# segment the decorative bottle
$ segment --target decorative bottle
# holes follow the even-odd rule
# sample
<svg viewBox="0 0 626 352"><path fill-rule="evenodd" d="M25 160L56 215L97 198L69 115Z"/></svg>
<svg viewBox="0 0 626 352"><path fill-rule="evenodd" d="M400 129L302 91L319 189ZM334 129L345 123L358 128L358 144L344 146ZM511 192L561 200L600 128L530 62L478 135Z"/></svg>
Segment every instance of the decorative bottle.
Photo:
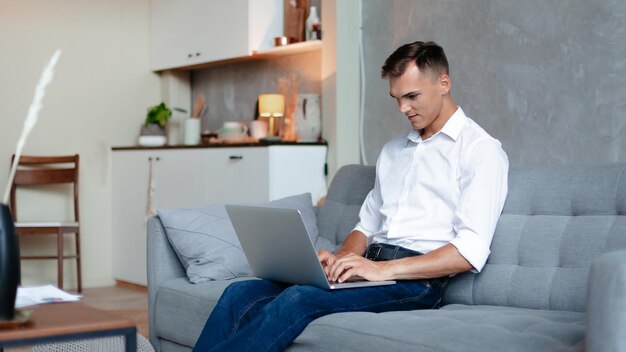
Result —
<svg viewBox="0 0 626 352"><path fill-rule="evenodd" d="M310 8L309 15L306 20L305 27L306 25L306 40L313 40L320 39L318 34L320 33L320 20L318 16L316 6L311 6Z"/></svg>
<svg viewBox="0 0 626 352"><path fill-rule="evenodd" d="M0 320L10 321L14 319L15 309L14 309L18 283L20 279L20 259L18 241L11 212L6 204L0 203Z"/></svg>

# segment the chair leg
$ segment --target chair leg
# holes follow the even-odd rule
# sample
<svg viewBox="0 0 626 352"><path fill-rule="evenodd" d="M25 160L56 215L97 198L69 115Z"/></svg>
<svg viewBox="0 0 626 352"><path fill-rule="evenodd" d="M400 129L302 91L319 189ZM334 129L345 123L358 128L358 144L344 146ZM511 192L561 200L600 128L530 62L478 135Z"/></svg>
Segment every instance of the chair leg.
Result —
<svg viewBox="0 0 626 352"><path fill-rule="evenodd" d="M76 241L75 239L76 247L76 255L77 273L77 277L78 293L82 293L81 271L81 265L80 244L80 238L79 231L77 231L75 235L76 235Z"/></svg>
<svg viewBox="0 0 626 352"><path fill-rule="evenodd" d="M57 235L57 254L58 270L58 287L59 289L63 289L63 233L62 229L59 229Z"/></svg>

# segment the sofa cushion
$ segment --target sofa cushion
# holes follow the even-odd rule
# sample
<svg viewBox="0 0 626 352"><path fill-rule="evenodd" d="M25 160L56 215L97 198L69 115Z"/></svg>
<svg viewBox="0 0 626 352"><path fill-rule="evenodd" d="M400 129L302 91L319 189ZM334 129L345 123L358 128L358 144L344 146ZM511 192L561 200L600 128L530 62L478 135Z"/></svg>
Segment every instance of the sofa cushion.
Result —
<svg viewBox="0 0 626 352"><path fill-rule="evenodd" d="M254 279L250 278L239 278L230 280L205 282L197 284L192 284L185 278L172 279L164 283L158 290L156 295L155 326L149 329L156 329L156 336L182 345L193 346L201 332L210 314L226 287L233 282Z"/></svg>
<svg viewBox="0 0 626 352"><path fill-rule="evenodd" d="M453 278L445 292L444 303L456 303L480 305L497 305L538 309L585 311L588 276L592 260L606 252L626 248L626 164L614 164L605 166L583 167L558 167L511 170L509 178L509 190L503 211L496 228L488 261L480 274L464 273Z"/></svg>
<svg viewBox="0 0 626 352"><path fill-rule="evenodd" d="M576 312L550 311L491 306L478 306L450 305L438 310L423 310L402 312L372 313L345 313L329 315L313 321L295 341L288 351L430 351L563 351L583 348L585 332L585 314Z"/></svg>
<svg viewBox="0 0 626 352"><path fill-rule="evenodd" d="M192 284L210 280L221 280L238 277L251 276L252 272L225 209L224 205L213 205L208 207L188 209L183 208L175 209L158 209L158 215L165 229L166 234L175 252L186 270L187 275ZM306 227L316 248L321 249L334 250L335 246L327 239L319 237L314 209L310 193L306 193L301 195L293 196L262 204L254 204L261 206L296 209L300 210Z"/></svg>

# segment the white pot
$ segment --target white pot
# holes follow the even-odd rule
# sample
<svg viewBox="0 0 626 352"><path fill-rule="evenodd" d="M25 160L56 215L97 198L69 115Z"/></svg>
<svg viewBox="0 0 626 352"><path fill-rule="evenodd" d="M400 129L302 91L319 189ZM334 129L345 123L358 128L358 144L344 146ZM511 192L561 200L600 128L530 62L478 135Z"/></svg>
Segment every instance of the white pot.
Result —
<svg viewBox="0 0 626 352"><path fill-rule="evenodd" d="M321 119L320 94L298 94L297 101L297 105L294 114L294 118L296 125L296 130L298 137L298 141L303 142L317 142L321 133Z"/></svg>

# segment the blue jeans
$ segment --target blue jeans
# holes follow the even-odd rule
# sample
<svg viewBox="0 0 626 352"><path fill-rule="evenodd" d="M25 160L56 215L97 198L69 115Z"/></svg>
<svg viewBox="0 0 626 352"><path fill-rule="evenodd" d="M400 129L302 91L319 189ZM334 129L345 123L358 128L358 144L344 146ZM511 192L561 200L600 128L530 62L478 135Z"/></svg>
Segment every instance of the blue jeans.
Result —
<svg viewBox="0 0 626 352"><path fill-rule="evenodd" d="M290 285L267 280L253 280L236 282L227 287L210 316L193 350L195 352L220 351L281 351L287 348L306 327L314 319L333 313L358 311L371 312L378 312L423 309L435 309L439 307L444 287L448 280L442 279L427 280L399 281L394 285L334 290L326 290L311 286Z"/></svg>

